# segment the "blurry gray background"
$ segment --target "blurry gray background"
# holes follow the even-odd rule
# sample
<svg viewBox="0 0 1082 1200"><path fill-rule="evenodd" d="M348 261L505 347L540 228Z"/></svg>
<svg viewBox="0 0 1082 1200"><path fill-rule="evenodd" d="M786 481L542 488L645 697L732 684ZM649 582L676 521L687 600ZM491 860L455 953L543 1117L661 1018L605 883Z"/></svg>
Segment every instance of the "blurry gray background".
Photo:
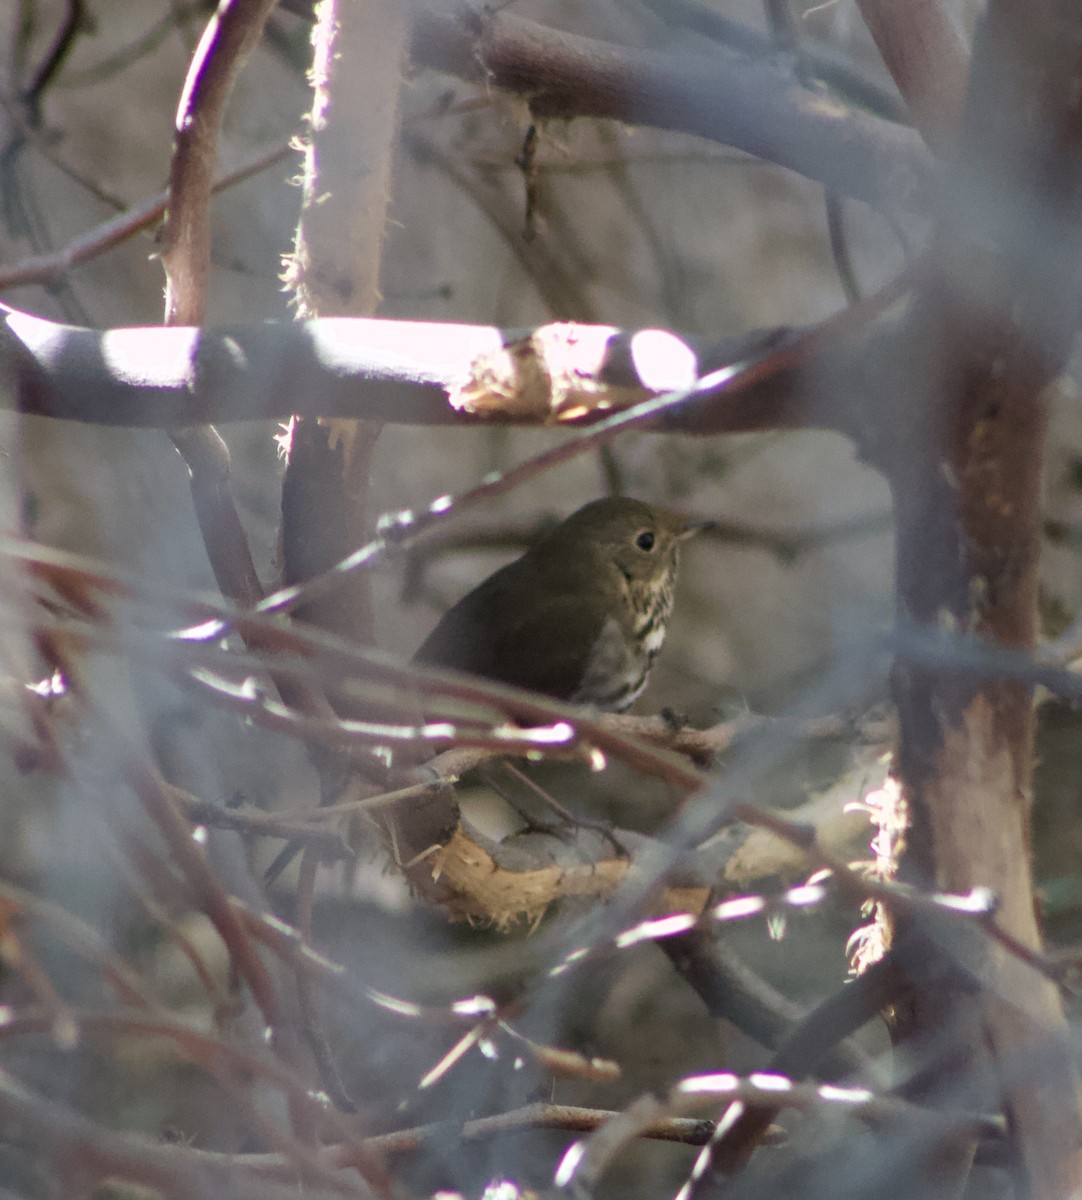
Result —
<svg viewBox="0 0 1082 1200"><path fill-rule="evenodd" d="M830 254L822 187L772 166L692 137L585 121L543 127L537 236L523 239L524 186L514 165L526 128L525 112L501 96L425 70L406 86L383 278L384 316L527 326L562 317L715 336L824 319L846 303ZM609 463L583 457L454 523L443 546L382 568L375 579L380 643L410 655L446 606L502 561L490 551L454 551L454 540L501 531L516 537L604 492L614 476L629 494L720 520L729 531L688 549L668 643L638 712L669 706L705 723L742 707L775 712L808 693L840 661L866 666L863 648L891 615L891 528L887 488L839 435L803 433L704 439L627 436L613 444ZM45 97L42 124L3 166L0 259L8 263L71 238L165 185L178 92L205 13L200 5L97 0L89 6L90 29ZM185 468L164 433L119 431L4 417L0 458L31 537L137 569L156 580L211 589L213 580L193 517ZM138 674L109 684L142 709L167 777L221 803L238 793L268 807L316 802L316 782L301 749L201 710L159 675ZM209 319L219 324L290 318L278 276L300 205L291 160L217 197ZM374 474L374 512L421 505L535 453L559 434L388 428L381 437ZM241 76L227 121L221 166L229 169L302 129L308 26L283 12ZM59 289L20 289L2 297L18 308L94 327L160 323L163 279L152 236L142 235L77 271ZM1047 474L1046 611L1053 624L1082 603L1077 547L1082 529L1082 423L1073 387L1065 384L1058 399ZM21 798L0 819L6 861L71 879L94 870L97 850L51 780L5 779ZM263 580L274 580L281 469L270 426L227 425L241 510ZM694 36L669 30L648 5L629 0L511 4L512 11L558 27L633 46L675 45ZM62 16L62 3L0 4L0 72L6 139L14 136L19 63L38 60ZM881 215L849 201L844 223L859 282L870 293L904 264L897 238ZM801 991L816 960L827 979L844 976L843 927L824 916L828 957L810 937L769 944L757 930L763 969ZM647 1057L670 1072L681 1050L642 1037L640 1020L666 967L649 957L597 1009L626 1023ZM890 86L851 2L809 6L802 25ZM759 5L715 0L716 11L761 27ZM883 677L852 675L853 694L882 695ZM1077 775L1057 782L1067 805L1077 807ZM681 1022L707 1022L683 992ZM978 5L958 4L958 20L968 29ZM402 897L374 871L369 886ZM672 1000L655 1036L674 1028ZM1062 856L1078 856L1079 834L1071 833ZM19 46L20 19L29 15L29 43ZM779 790L800 790L803 766ZM91 888L80 907L96 910Z"/></svg>

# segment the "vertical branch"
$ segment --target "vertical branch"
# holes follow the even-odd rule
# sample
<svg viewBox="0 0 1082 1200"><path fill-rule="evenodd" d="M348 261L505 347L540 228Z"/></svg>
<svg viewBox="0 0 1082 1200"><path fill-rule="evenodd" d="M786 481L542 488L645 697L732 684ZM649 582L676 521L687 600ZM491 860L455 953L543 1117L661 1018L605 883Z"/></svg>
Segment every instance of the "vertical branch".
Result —
<svg viewBox="0 0 1082 1200"><path fill-rule="evenodd" d="M161 257L167 276L165 324L200 325L205 315L211 244L209 201L213 191L218 142L224 110L243 62L257 43L277 0L221 0L218 11L208 24L191 63L178 108ZM189 466L194 506L210 561L223 595L252 608L264 597L232 493L230 456L227 445L212 425L173 430L172 439ZM333 715L325 698L312 688L285 677L272 676L284 700L304 710L324 716Z"/></svg>
<svg viewBox="0 0 1082 1200"><path fill-rule="evenodd" d="M294 253L288 267L288 285L294 290L300 316L370 315L378 308L380 263L390 193L394 143L398 132L399 97L409 29L408 6L393 0L375 0L360 7L336 0L322 0L313 37L311 136L305 149L302 209Z"/></svg>
<svg viewBox="0 0 1082 1200"><path fill-rule="evenodd" d="M398 135L399 100L409 32L409 6L401 0L370 0L363 5L335 0L321 0L313 34L312 103L309 140L305 148L302 205L293 254L286 262L284 280L294 293L299 317L370 316L378 309L381 254L390 197L394 147ZM294 418L287 435L288 461L282 492L282 561L287 584L317 577L366 541L370 466L381 425L375 422ZM295 616L363 644L374 643L374 615L368 573L358 572L343 586L297 609ZM342 1110L353 1110L324 1037L311 985L301 969L297 974L298 993L306 1034L325 1088ZM310 848L304 849L298 883L298 905L304 939L311 940L311 913L317 862ZM349 776L340 763L318 760L323 803L336 799ZM336 707L359 715L363 706L338 696Z"/></svg>
<svg viewBox="0 0 1082 1200"><path fill-rule="evenodd" d="M932 272L914 303L897 372L899 409L908 419L890 470L897 515L897 603L901 621L971 634L1005 646L1032 647L1036 639L1041 470L1047 419L1046 385L1064 368L1077 313L1082 247L1082 21L1067 0L992 0L976 45L953 193L940 215ZM1040 947L1032 890L1029 818L1034 726L1030 690L1015 682L973 682L938 670L897 665L893 683L900 721L898 768L909 818L901 870L910 880L953 891L989 886L1001 896L999 923L1026 947ZM997 1073L1025 1194L1043 1200L1075 1193L1082 1184L1082 1095L1067 1043L1064 1015L1054 986L1036 976L1012 982L1009 965L992 958L980 965L987 986L977 997L954 988L942 977L922 979L916 1002L899 1016L903 1037L950 1036L965 1070L986 1062ZM899 945L906 925L896 920Z"/></svg>
<svg viewBox="0 0 1082 1200"><path fill-rule="evenodd" d="M379 305L380 262L390 196L393 153L398 130L399 97L409 32L409 6L396 0L375 0L362 6L326 0L319 5L313 44L311 132L304 159L302 210L293 255L286 264L285 281L294 291L299 317L372 315ZM322 572L365 541L369 466L380 426L371 422L314 422L295 418L283 495L283 561L287 582L296 582ZM365 644L373 642L373 616L368 581L361 575L323 601L309 605L300 616Z"/></svg>
<svg viewBox="0 0 1082 1200"><path fill-rule="evenodd" d="M178 107L175 144L170 173L168 213L164 232L162 258L167 276L165 324L201 324L205 316L211 240L209 207L223 111L244 61L258 41L277 0L221 0L194 54ZM227 446L212 425L174 430L173 441L189 466L194 505L213 570L224 595L253 607L263 595L233 497L230 479L230 458ZM303 1053L291 1021L271 1019L282 1014L271 981L247 943L234 938L227 945L258 1000L272 1032L273 1046L297 1070L303 1069ZM315 1135L308 1111L291 1102L291 1115L295 1128L309 1141ZM293 698L317 704L321 697L305 694ZM215 911L218 918L225 920L219 896ZM188 865L195 871L198 861L193 857ZM203 867L202 878L211 879ZM173 850L181 844L173 838Z"/></svg>
<svg viewBox="0 0 1082 1200"><path fill-rule="evenodd" d="M209 207L223 112L245 58L258 42L276 0L221 0L217 12L209 21L192 60L178 105L174 149L170 169L168 213L163 232L161 257L167 278L165 318L166 325L200 325L204 319L211 244Z"/></svg>
<svg viewBox="0 0 1082 1200"><path fill-rule="evenodd" d="M941 0L913 0L902 6L887 0L857 0L857 5L883 59L908 106L914 122L929 146L942 154L953 145L961 123L968 70L967 53L957 28Z"/></svg>
<svg viewBox="0 0 1082 1200"><path fill-rule="evenodd" d="M210 260L210 202L222 114L244 60L258 40L276 0L221 0L218 11L208 24L191 64L178 107L174 152L170 172L168 213L163 234L162 262L167 276L165 324L200 325L204 319ZM263 595L231 491L229 449L212 425L174 431L172 439L189 467L194 505L212 568L224 594L244 604L254 605Z"/></svg>

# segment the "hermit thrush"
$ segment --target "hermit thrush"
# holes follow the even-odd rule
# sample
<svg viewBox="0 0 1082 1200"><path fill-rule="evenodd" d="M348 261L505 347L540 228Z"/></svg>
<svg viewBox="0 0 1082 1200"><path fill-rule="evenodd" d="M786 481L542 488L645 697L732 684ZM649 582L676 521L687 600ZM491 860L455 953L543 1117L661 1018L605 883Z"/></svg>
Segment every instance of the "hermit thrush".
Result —
<svg viewBox="0 0 1082 1200"><path fill-rule="evenodd" d="M566 519L518 559L494 573L449 610L414 656L419 663L456 669L604 710L623 711L642 693L665 636L673 601L680 543L710 522L691 523L631 498L610 498L592 501Z"/></svg>

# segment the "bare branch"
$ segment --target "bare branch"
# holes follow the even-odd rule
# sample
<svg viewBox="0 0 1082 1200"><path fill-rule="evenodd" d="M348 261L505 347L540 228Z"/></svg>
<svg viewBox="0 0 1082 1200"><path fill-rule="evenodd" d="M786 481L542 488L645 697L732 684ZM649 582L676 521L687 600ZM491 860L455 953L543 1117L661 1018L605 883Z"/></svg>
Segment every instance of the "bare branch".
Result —
<svg viewBox="0 0 1082 1200"><path fill-rule="evenodd" d="M861 199L891 212L921 210L927 205L933 163L914 131L847 108L805 89L777 63L752 60L722 48L708 54L638 51L550 29L507 13L479 17L429 10L419 18L412 48L415 62L524 96L536 118L597 117L695 134L738 148L822 182L835 192Z"/></svg>
<svg viewBox="0 0 1082 1200"><path fill-rule="evenodd" d="M223 4L208 24L189 70L178 108L175 133L176 139L170 171L168 218L163 232L161 258L167 274L166 325L201 325L205 311L207 278L210 262L209 199L212 191L222 113L244 61L257 42L276 0L237 0Z"/></svg>
<svg viewBox="0 0 1082 1200"><path fill-rule="evenodd" d="M910 418L890 474L897 512L897 601L900 614L933 630L948 627L1003 647L1031 651L1036 641L1042 470L1050 383L1067 362L1082 290L1082 120L1082 35L1074 6L1057 0L992 0L975 43L970 89L948 197L940 212L932 267L909 313L905 360L921 367L889 373L897 404ZM908 880L956 891L984 884L1001 896L998 926L1031 954L1040 954L1029 849L1034 724L1031 691L1019 681L981 681L960 673L900 664L892 678L901 721L898 767L907 815L900 868ZM950 982L927 988L900 1014L899 1032L916 1038L965 1020L971 1031L961 1040L969 1060L946 1065L937 1088L991 1060L1004 1089L1008 1122L1024 1186L1035 1200L1051 1200L1082 1187L1082 1086L1071 1056L1060 997L1052 983L1033 976L1021 1009L990 986L976 999ZM1016 959L990 955L984 973L1008 981ZM954 1165L960 1179L969 1166L963 1157Z"/></svg>
<svg viewBox="0 0 1082 1200"><path fill-rule="evenodd" d="M31 257L0 268L0 291L36 284L49 283L65 275L74 268L91 261L151 226L162 218L168 206L169 192L163 191L89 230L59 250ZM291 152L288 143L266 150L250 162L221 175L214 181L212 191L216 193L242 182L283 160Z"/></svg>
<svg viewBox="0 0 1082 1200"><path fill-rule="evenodd" d="M167 218L163 232L161 257L167 276L165 325L201 325L205 314L207 283L210 266L210 204L220 125L226 103L243 62L257 42L276 0L223 0L206 29L190 65L178 108L174 150L171 162ZM232 493L229 448L211 425L190 425L174 429L171 438L188 465L196 514L215 576L224 594L249 605L263 594Z"/></svg>
<svg viewBox="0 0 1082 1200"><path fill-rule="evenodd" d="M858 0L858 6L881 54L911 111L916 125L931 148L943 154L953 146L960 128L968 69L968 55L954 21L941 0L915 0L901 7L882 0Z"/></svg>
<svg viewBox="0 0 1082 1200"><path fill-rule="evenodd" d="M815 327L760 332L711 343L656 331L624 332L613 327L547 326L525 335L489 327L397 321L326 319L304 323L203 330L153 328L101 332L65 326L0 306L0 362L17 386L0 398L26 412L95 424L160 428L195 422L283 418L300 408L313 416L345 416L421 425L587 423L731 363L735 369L701 390L684 418L652 423L664 431L703 434L800 427L834 428L871 441L887 432L878 430L872 380L878 376L891 343L889 331L877 332L875 323L908 289L914 276L906 272L874 296ZM527 364L529 389L513 384L516 368Z"/></svg>

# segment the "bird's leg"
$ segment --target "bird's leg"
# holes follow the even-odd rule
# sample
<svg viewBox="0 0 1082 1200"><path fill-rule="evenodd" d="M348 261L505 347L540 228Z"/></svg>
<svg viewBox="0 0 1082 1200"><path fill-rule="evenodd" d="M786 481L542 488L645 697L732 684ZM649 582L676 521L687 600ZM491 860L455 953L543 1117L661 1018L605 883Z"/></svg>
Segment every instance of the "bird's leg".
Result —
<svg viewBox="0 0 1082 1200"><path fill-rule="evenodd" d="M551 796L505 760L497 760L496 764L487 764L478 768L479 773L488 785L511 807L524 823L525 831L542 833L568 841L568 829L574 828L576 822L570 813ZM527 786L543 803L560 817L562 825L551 824L540 820L522 807L505 784L499 778L499 769Z"/></svg>
<svg viewBox="0 0 1082 1200"><path fill-rule="evenodd" d="M687 716L669 707L663 707L660 711L659 715L666 725L670 733L674 736L680 733L689 726L690 722Z"/></svg>
<svg viewBox="0 0 1082 1200"><path fill-rule="evenodd" d="M618 854L625 857L630 857L625 848L614 835L610 826L605 823L577 817L573 814L546 790L513 764L505 760L502 765L504 770L529 789L534 795L555 812L571 827L591 829L600 834L610 842Z"/></svg>

